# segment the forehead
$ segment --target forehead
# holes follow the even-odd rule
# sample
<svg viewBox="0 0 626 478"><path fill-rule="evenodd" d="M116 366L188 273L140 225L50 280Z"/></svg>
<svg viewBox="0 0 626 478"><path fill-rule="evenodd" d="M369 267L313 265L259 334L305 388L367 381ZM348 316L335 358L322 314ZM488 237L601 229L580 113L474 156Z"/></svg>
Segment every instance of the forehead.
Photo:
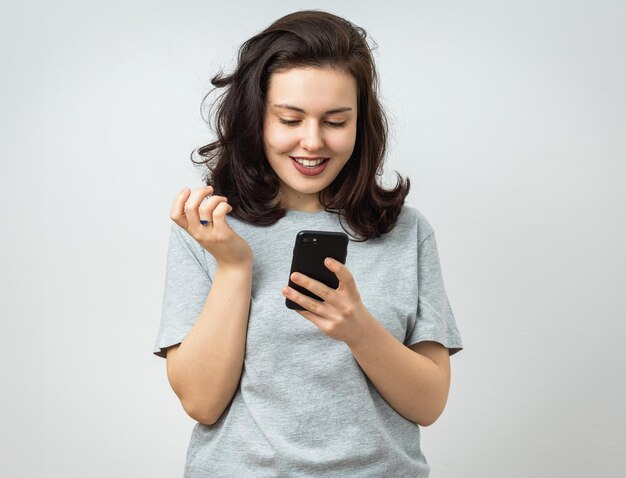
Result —
<svg viewBox="0 0 626 478"><path fill-rule="evenodd" d="M278 72L271 75L267 93L267 103L270 108L276 110L275 104L287 104L296 106L312 114L318 113L322 114L328 110L344 106L351 107L355 112L357 101L357 92L356 83L353 77L345 72L333 69L303 68L295 68L282 72Z"/></svg>

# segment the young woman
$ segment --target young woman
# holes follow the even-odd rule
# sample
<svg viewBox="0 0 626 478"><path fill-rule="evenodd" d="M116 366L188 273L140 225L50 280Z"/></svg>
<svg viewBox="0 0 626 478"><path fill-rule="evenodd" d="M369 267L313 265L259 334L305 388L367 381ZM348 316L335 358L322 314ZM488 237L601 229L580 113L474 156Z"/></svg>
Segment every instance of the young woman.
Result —
<svg viewBox="0 0 626 478"><path fill-rule="evenodd" d="M411 181L401 182L393 190L385 190L375 181L382 172L388 127L377 97L377 75L364 30L339 17L320 11L301 11L284 16L242 45L234 73L211 79L215 88L227 87L216 117L217 140L200 149L207 187L182 191L174 198L162 317L154 353L167 359L167 376L186 413L196 420L186 458L185 477L426 477L430 469L420 447L420 427L433 424L445 408L450 384L450 356L464 347L445 291L433 229L422 213L404 203ZM290 279L324 300L318 301L287 287L295 237L300 230L346 231L351 239L345 264L328 258L323 264L339 278L337 290L299 273ZM300 312L285 307L286 297L304 307Z"/></svg>

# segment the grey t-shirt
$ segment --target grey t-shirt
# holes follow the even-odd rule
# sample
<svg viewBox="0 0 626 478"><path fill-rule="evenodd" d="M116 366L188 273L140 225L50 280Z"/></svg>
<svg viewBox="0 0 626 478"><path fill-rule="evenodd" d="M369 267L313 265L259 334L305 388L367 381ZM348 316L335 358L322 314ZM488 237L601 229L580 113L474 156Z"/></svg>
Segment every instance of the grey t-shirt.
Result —
<svg viewBox="0 0 626 478"><path fill-rule="evenodd" d="M239 385L231 402L214 425L196 424L193 429L186 459L184 478L217 477L428 477L430 468L420 448L420 427L396 412L382 397L360 367L346 344L328 337L311 322L285 306L281 288L288 283L293 249L297 233L302 230L344 231L336 214L323 211L307 212L289 210L286 216L272 226L260 227L226 216L230 227L248 242L254 254L250 311L243 371ZM445 291L433 228L419 210L405 204L393 230L379 237L362 242L349 242L346 265L353 275L362 300L370 313L401 342L408 346L423 341L436 341L448 348L451 355L464 347ZM164 358L166 347L182 342L203 309L216 269L215 259L183 229L173 223L169 246L161 323L153 353ZM347 231L353 232L345 221L341 220Z"/></svg>

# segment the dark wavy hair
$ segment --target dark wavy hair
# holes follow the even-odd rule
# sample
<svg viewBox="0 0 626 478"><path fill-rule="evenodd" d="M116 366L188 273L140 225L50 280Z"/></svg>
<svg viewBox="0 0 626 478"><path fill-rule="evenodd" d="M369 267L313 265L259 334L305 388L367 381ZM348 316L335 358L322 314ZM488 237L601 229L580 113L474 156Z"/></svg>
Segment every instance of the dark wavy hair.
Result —
<svg viewBox="0 0 626 478"><path fill-rule="evenodd" d="M230 215L248 223L263 226L272 225L285 216L286 210L275 202L281 182L268 161L264 150L263 127L268 80L273 73L304 67L330 68L349 73L357 82L357 126L356 139L352 155L338 175L319 198L324 210L343 216L352 230L363 238L361 242L393 230L410 187L410 179L399 176L395 189L387 190L377 184L377 177L382 176L388 136L388 121L377 97L378 77L365 30L338 16L319 10L304 10L291 13L277 20L264 30L246 41L239 49L237 66L232 74L224 75L222 71L210 80L214 88L203 98L202 105L213 90L227 87L221 95L215 125L217 140L196 150L203 161L195 161L193 151L190 159L205 170L204 181L215 189L213 194L227 197L233 209ZM205 120L211 128L211 119Z"/></svg>

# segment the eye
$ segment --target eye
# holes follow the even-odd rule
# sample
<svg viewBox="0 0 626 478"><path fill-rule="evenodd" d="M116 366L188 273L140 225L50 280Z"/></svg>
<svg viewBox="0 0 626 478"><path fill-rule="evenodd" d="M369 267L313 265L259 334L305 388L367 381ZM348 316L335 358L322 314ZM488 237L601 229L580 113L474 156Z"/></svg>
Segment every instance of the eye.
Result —
<svg viewBox="0 0 626 478"><path fill-rule="evenodd" d="M300 120L287 120L280 118L279 117L280 122L288 126L294 126L300 122ZM334 128L338 128L343 127L346 123L347 122L342 122L338 123L334 122L326 122L328 125Z"/></svg>
<svg viewBox="0 0 626 478"><path fill-rule="evenodd" d="M283 124L290 126L294 126L300 121L298 120L285 120L281 118L279 118L280 122Z"/></svg>

